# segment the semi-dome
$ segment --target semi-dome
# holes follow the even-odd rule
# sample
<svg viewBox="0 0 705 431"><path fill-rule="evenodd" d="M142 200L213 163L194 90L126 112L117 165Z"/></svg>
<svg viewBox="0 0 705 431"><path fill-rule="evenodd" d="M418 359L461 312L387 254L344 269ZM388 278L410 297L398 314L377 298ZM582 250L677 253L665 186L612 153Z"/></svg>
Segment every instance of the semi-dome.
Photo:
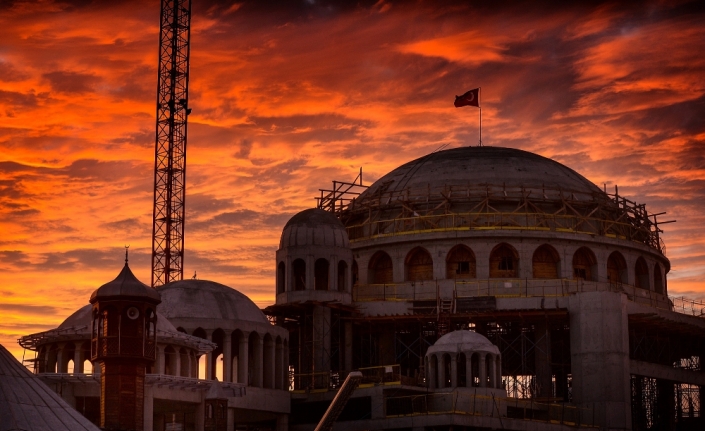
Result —
<svg viewBox="0 0 705 431"><path fill-rule="evenodd" d="M601 193L600 189L587 179L572 169L546 157L518 149L498 147L462 147L432 153L409 162L395 169L381 178L373 184L360 196L359 200L368 199L381 191L388 192L426 188L476 185L498 185L508 188L522 187L526 189L547 190L562 190L565 194L582 193L586 194Z"/></svg>
<svg viewBox="0 0 705 431"><path fill-rule="evenodd" d="M158 307L158 311L170 319L190 319L239 320L260 323L269 323L266 317L257 306L247 296L232 288L212 281L191 279L168 283L168 284L156 288L161 295L162 301Z"/></svg>
<svg viewBox="0 0 705 431"><path fill-rule="evenodd" d="M309 246L314 245L322 246L349 247L349 240L344 226L340 220L331 212L316 208L312 208L300 212L295 215L288 221L283 230L280 242L280 249L295 246Z"/></svg>

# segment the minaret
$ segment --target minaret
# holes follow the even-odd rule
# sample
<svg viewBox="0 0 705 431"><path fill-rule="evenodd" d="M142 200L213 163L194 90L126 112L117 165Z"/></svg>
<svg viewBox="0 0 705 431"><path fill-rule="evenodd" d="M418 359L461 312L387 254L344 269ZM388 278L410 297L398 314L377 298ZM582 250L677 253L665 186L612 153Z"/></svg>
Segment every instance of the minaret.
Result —
<svg viewBox="0 0 705 431"><path fill-rule="evenodd" d="M90 302L93 306L92 315L91 360L99 362L101 370L101 428L108 430L142 431L144 426L144 382L147 366L154 363L156 350L156 328L157 322L156 307L161 301L161 296L157 291L138 281L129 268L126 249L125 265L116 279L102 286L91 295Z"/></svg>

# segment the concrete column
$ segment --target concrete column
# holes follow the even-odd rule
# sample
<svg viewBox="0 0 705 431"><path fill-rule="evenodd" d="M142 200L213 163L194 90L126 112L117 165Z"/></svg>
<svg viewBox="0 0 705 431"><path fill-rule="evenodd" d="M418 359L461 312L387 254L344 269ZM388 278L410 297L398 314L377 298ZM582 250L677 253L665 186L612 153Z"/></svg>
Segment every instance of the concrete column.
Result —
<svg viewBox="0 0 705 431"><path fill-rule="evenodd" d="M436 355L437 361L436 359L437 369L437 378L435 387L438 388L444 388L445 386L445 378L444 374L445 368L443 360L443 356L442 354L440 355Z"/></svg>
<svg viewBox="0 0 705 431"><path fill-rule="evenodd" d="M244 383L246 386L249 385L248 379L249 369L248 371L249 339L249 331L242 331L242 335L239 340L238 361L238 383Z"/></svg>
<svg viewBox="0 0 705 431"><path fill-rule="evenodd" d="M205 428L205 390L201 397L201 402L196 405L195 418L195 431L203 431Z"/></svg>
<svg viewBox="0 0 705 431"><path fill-rule="evenodd" d="M330 358L331 344L331 330L330 326L331 320L331 308L320 306L315 306L313 310L313 352L314 356L313 360L314 372L326 372L331 370Z"/></svg>
<svg viewBox="0 0 705 431"><path fill-rule="evenodd" d="M274 389L283 389L283 376L284 372L283 357L283 343L275 343L274 373Z"/></svg>
<svg viewBox="0 0 705 431"><path fill-rule="evenodd" d="M151 431L154 429L153 412L153 387L151 386L145 385L144 390L144 408L143 425L145 431Z"/></svg>
<svg viewBox="0 0 705 431"><path fill-rule="evenodd" d="M65 349L66 345L65 343L61 343L58 345L57 356L57 364L56 369L57 373L67 373L67 363L68 361L66 357L67 353Z"/></svg>
<svg viewBox="0 0 705 431"><path fill-rule="evenodd" d="M235 413L234 409L229 408L227 409L226 428L228 430L234 430L235 428Z"/></svg>
<svg viewBox="0 0 705 431"><path fill-rule="evenodd" d="M451 387L453 388L457 388L458 384L458 377L457 354L451 356L450 361L450 373Z"/></svg>
<svg viewBox="0 0 705 431"><path fill-rule="evenodd" d="M205 380L212 380L214 377L213 356L212 350L206 354L205 369ZM206 336L207 340L213 342L212 336L214 332L211 330L206 330Z"/></svg>
<svg viewBox="0 0 705 431"><path fill-rule="evenodd" d="M270 337L264 342L263 359L263 387L273 389L275 386L275 353L274 342Z"/></svg>
<svg viewBox="0 0 705 431"><path fill-rule="evenodd" d="M465 352L466 358L466 387L469 388L473 386L473 382L472 367L472 358L473 352L469 351L471 352Z"/></svg>
<svg viewBox="0 0 705 431"><path fill-rule="evenodd" d="M353 338L352 323L347 320L344 324L344 364L343 369L347 371L351 371L353 367Z"/></svg>
<svg viewBox="0 0 705 431"><path fill-rule="evenodd" d="M538 396L546 398L553 396L552 385L551 354L551 348L550 331L547 322L543 321L535 324L535 343L534 355L536 376L538 387Z"/></svg>
<svg viewBox="0 0 705 431"><path fill-rule="evenodd" d="M232 382L232 348L231 331L225 331L223 346L223 358L224 362L223 367L223 380L226 382Z"/></svg>
<svg viewBox="0 0 705 431"><path fill-rule="evenodd" d="M502 384L502 376L501 361L501 357L502 356L498 355L495 359L496 369L496 386L498 389L501 388Z"/></svg>
<svg viewBox="0 0 705 431"><path fill-rule="evenodd" d="M165 355L164 350L165 346L163 345L158 344L157 347L157 352L155 364L155 372L158 374L165 374Z"/></svg>
<svg viewBox="0 0 705 431"><path fill-rule="evenodd" d="M186 376L189 377L193 377L193 361L194 363L193 355L189 352L187 351L187 370Z"/></svg>
<svg viewBox="0 0 705 431"><path fill-rule="evenodd" d="M393 282L398 283L402 282L406 280L405 267L405 255L399 257L399 253L396 249L390 253L393 264Z"/></svg>
<svg viewBox="0 0 705 431"><path fill-rule="evenodd" d="M479 366L479 376L480 384L479 386L484 389L487 385L487 381L486 358L486 353L480 351L478 364Z"/></svg>
<svg viewBox="0 0 705 431"><path fill-rule="evenodd" d="M80 346L75 348L74 353L74 374L82 374L84 371L83 360L83 356L82 351Z"/></svg>
<svg viewBox="0 0 705 431"><path fill-rule="evenodd" d="M173 364L174 362L174 375L177 376L182 376L181 373L181 357L180 350L175 350L179 347L177 345L175 349L174 359Z"/></svg>
<svg viewBox="0 0 705 431"><path fill-rule="evenodd" d="M626 295L614 292L584 292L569 296L568 309L570 322L570 346L572 367L572 398L579 407L594 410L596 424L606 429L630 430L632 426L631 421L631 406L627 301ZM603 268L606 257L598 263Z"/></svg>
<svg viewBox="0 0 705 431"><path fill-rule="evenodd" d="M264 372L263 361L263 339L261 335L256 338L254 348L254 354L252 367L253 375L253 386L259 387L263 387L263 376Z"/></svg>
<svg viewBox="0 0 705 431"><path fill-rule="evenodd" d="M315 286L314 285L314 258L311 254L306 257L306 290L314 290Z"/></svg>
<svg viewBox="0 0 705 431"><path fill-rule="evenodd" d="M495 355L490 355L489 372L489 376L490 380L489 385L490 388L497 388L496 379L496 364Z"/></svg>
<svg viewBox="0 0 705 431"><path fill-rule="evenodd" d="M328 290L334 291L338 291L338 259L336 255L331 255L329 262L329 286Z"/></svg>

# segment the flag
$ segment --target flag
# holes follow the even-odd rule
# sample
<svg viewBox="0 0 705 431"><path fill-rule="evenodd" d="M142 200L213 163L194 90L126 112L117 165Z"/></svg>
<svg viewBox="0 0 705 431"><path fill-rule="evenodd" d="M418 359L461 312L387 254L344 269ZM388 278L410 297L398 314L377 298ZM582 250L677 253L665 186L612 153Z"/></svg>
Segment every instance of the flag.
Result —
<svg viewBox="0 0 705 431"><path fill-rule="evenodd" d="M454 105L455 107L472 106L479 107L479 88L471 90L460 96L455 96L455 100Z"/></svg>

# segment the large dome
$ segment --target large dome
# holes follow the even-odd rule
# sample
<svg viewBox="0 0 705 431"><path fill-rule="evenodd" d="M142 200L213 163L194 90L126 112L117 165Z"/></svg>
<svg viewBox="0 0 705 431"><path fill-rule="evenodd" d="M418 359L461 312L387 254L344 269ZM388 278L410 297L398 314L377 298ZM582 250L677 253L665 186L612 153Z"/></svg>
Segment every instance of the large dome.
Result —
<svg viewBox="0 0 705 431"><path fill-rule="evenodd" d="M402 165L381 178L359 197L362 201L381 191L390 192L411 189L475 185L489 185L513 188L562 190L567 194L573 192L589 194L602 192L597 186L575 171L555 161L536 154L516 149L499 147L461 147L432 153Z"/></svg>
<svg viewBox="0 0 705 431"><path fill-rule="evenodd" d="M173 282L162 286L157 289L161 294L162 302L158 307L158 311L170 319L190 319L188 318L240 321L247 321L261 323L269 323L265 316L257 306L245 295L232 288L212 281L191 279Z"/></svg>
<svg viewBox="0 0 705 431"><path fill-rule="evenodd" d="M349 247L349 241L345 228L340 220L331 212L320 209L313 208L304 210L296 214L288 221L283 230L280 242L280 249L293 246L320 246Z"/></svg>

